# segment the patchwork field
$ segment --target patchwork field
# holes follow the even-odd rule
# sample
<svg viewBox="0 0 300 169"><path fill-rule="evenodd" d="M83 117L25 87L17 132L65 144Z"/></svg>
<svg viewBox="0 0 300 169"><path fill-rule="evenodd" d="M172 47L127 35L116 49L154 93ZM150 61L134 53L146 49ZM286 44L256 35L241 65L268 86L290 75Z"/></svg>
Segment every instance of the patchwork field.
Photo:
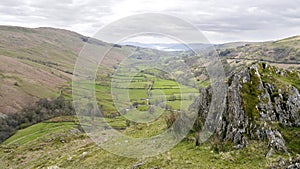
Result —
<svg viewBox="0 0 300 169"><path fill-rule="evenodd" d="M116 110L119 110L124 116L133 116L133 114L138 116L142 114L146 115L149 114L154 116L162 114L165 110L171 111L180 110L180 108L187 110L189 105L192 103L198 92L196 88L190 86L186 86L178 83L174 80L169 79L165 79L158 77L159 71L152 71L152 75L146 72L141 72L134 76L133 77L129 74L115 75L111 77L108 81L107 85L100 85L104 83L96 83L95 88L96 97L100 108L106 116L119 112Z"/></svg>

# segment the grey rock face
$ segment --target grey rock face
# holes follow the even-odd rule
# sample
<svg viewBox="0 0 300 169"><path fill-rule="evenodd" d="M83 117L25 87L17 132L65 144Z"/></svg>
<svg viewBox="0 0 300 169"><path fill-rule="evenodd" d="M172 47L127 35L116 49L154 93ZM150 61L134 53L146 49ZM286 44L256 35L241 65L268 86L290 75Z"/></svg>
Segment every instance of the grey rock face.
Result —
<svg viewBox="0 0 300 169"><path fill-rule="evenodd" d="M291 169L299 169L300 167L300 159L299 157L293 158L295 159L290 158L289 160L286 160L280 157L279 159L278 157L277 164L271 167L273 169L280 169L284 168Z"/></svg>
<svg viewBox="0 0 300 169"><path fill-rule="evenodd" d="M300 103L300 97L299 92L295 87L291 87L288 95L281 95L278 97L274 98L275 104L275 110L276 114L278 117L278 121L285 126L295 127L299 127L300 125L299 111Z"/></svg>
<svg viewBox="0 0 300 169"><path fill-rule="evenodd" d="M216 131L216 136L222 141L230 141L234 144L234 148L238 149L247 146L249 140L253 139L260 140L265 140L268 142L268 146L273 149L278 151L287 152L286 144L282 135L279 130L272 128L271 123L278 123L283 126L298 127L300 126L300 97L298 89L294 87L280 88L269 83L265 83L262 79L262 75L259 73L259 69L262 69L257 63L249 68L243 70L237 73L233 73L233 75L228 78L228 87L226 99L226 108L221 121L218 125ZM254 120L249 117L245 112L243 105L243 99L241 96L242 85L248 82L254 85L252 76L256 76L258 80L256 88L259 94L257 95L259 101L255 108L259 113L259 118ZM199 116L204 123L209 110L212 93L211 88L206 88L201 91L200 96L196 101L199 108ZM282 76L287 75L286 71L281 71L276 69L275 71ZM267 154L270 156L274 153L271 152Z"/></svg>
<svg viewBox="0 0 300 169"><path fill-rule="evenodd" d="M266 155L266 157L271 157L274 153L274 151L272 147Z"/></svg>
<svg viewBox="0 0 300 169"><path fill-rule="evenodd" d="M282 152L287 152L287 150L285 146L285 142L280 132L277 130L268 129L267 131L266 129L266 135L268 139L268 145L269 147L273 147L277 150L284 151Z"/></svg>

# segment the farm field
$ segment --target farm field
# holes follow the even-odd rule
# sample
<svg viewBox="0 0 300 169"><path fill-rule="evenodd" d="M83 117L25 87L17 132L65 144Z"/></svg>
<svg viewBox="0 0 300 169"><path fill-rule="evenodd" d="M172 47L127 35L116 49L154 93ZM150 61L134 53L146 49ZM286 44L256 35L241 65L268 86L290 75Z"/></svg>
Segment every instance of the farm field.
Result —
<svg viewBox="0 0 300 169"><path fill-rule="evenodd" d="M104 83L96 83L95 88L96 97L100 108L104 113L105 115L109 115L115 113L119 110L123 114L132 114L133 112L137 113L139 112L142 114L149 113L153 115L157 114L156 111L160 114L162 113L163 109L171 111L176 110L180 110L181 106L187 111L189 105L193 102L193 99L197 96L198 90L194 87L182 85L171 79L165 79L157 77L158 71L153 71L152 74L142 72L134 76L124 74L120 75L115 75L109 79L111 82L105 83L109 85L100 85ZM156 107L153 112L152 108Z"/></svg>

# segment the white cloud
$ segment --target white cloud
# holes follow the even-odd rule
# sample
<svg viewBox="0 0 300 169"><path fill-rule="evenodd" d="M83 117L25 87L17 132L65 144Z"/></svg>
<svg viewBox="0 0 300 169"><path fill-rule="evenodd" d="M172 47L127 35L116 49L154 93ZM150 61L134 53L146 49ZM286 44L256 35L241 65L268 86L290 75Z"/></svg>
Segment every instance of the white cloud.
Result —
<svg viewBox="0 0 300 169"><path fill-rule="evenodd" d="M233 41L259 41L264 40L277 39L298 34L300 34L300 9L298 0L287 0L283 1L275 0L262 0L260 1L246 0L237 1L233 0L208 0L204 1L192 0L122 0L119 1L115 0L84 0L68 0L64 1L58 0L42 0L38 1L30 0L17 0L13 1L0 1L0 25L13 25L31 27L47 26L68 29L78 32L85 35L91 36L104 25L121 18L135 14L150 12L159 12L176 16L186 20L195 25L207 36L209 40L215 43Z"/></svg>

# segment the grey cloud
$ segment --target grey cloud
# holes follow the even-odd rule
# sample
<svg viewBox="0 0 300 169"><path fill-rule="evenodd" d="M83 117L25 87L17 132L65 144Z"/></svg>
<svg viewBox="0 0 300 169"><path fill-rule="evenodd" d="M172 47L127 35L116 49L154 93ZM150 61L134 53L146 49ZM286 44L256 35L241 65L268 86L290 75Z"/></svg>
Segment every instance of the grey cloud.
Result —
<svg viewBox="0 0 300 169"><path fill-rule="evenodd" d="M121 0L123 1L111 0L102 1L96 0L68 0L64 1L58 0L42 0L38 1L30 0L17 0L13 1L0 1L0 24L6 25L7 24L22 26L48 26L69 29L90 36L99 29L103 25L127 15L148 12L160 12L173 15L185 19L207 33L207 37L213 41L220 42L240 40L249 40L253 41L274 39L297 34L300 34L300 9L298 0L287 0L283 1L277 0L262 0L260 1L246 0L237 1L233 0L224 1L220 0L209 0L205 1L191 0L180 0L168 1L164 5L162 1L152 0L154 1L142 0L138 1L134 0Z"/></svg>

